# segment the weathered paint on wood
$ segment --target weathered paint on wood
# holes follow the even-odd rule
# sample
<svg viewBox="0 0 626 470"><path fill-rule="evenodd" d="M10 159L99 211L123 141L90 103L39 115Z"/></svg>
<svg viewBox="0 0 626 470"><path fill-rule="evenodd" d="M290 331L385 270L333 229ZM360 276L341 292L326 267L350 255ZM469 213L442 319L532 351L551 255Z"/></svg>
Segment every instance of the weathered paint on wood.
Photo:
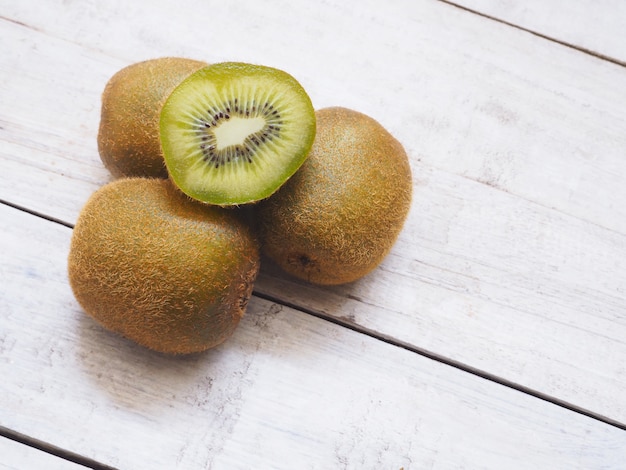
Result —
<svg viewBox="0 0 626 470"><path fill-rule="evenodd" d="M3 426L117 468L187 469L302 468L488 468L616 468L626 459L625 432L579 414L304 313L254 297L242 324L228 342L206 353L176 359L151 352L102 329L78 308L67 283L65 262L71 229L0 205L1 219L9 222L0 239L6 254L0 273L3 281L1 324L0 396L4 397L0 417Z"/></svg>
<svg viewBox="0 0 626 470"><path fill-rule="evenodd" d="M549 1L529 0L522 2L495 0L453 0L453 3L480 13L528 30L555 40L626 65L626 43L625 39L626 23L626 4L620 0L569 1L565 0L553 0Z"/></svg>
<svg viewBox="0 0 626 470"><path fill-rule="evenodd" d="M0 470L17 470L34 469L57 470L85 470L86 467L34 448L10 439L0 437Z"/></svg>
<svg viewBox="0 0 626 470"><path fill-rule="evenodd" d="M378 270L355 284L323 289L288 279L266 262L255 290L270 301L254 298L248 317L232 342L209 354L180 360L157 357L101 330L75 304L63 274L70 229L5 206L0 213L2 250L0 302L0 365L3 379L0 424L94 459L121 466L160 461L164 468L246 468L251 463L309 468L463 468L618 468L624 460L624 431L414 354L421 351L615 422L625 425L626 347L626 133L626 67L440 2L360 1L358 10L335 0L313 3L289 1L218 3L153 1L149 8L128 2L0 2L0 35L5 53L0 58L0 200L71 225L88 196L111 178L98 159L96 141L100 95L109 76L130 62L168 54L208 60L243 60L277 66L295 75L309 92L316 107L344 105L373 115L406 145L415 177L413 209L397 244ZM585 40L604 36L602 48L569 39L567 28L578 23L588 5L579 2L566 16L535 26L526 14L501 18L551 38L620 58L611 48L611 2L593 3L603 16ZM306 315L302 310L343 323L355 331Z"/></svg>

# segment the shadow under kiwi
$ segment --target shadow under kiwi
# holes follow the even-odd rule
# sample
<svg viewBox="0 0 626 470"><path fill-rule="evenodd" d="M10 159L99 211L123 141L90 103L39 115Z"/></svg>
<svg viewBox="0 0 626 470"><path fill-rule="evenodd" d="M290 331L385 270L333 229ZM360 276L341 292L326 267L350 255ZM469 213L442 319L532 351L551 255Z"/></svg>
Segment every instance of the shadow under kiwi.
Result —
<svg viewBox="0 0 626 470"><path fill-rule="evenodd" d="M358 293L368 281L366 276L353 282L340 285L328 286L314 284L295 277L282 270L277 264L267 257L262 256L261 269L255 285L254 294L267 300L296 309L308 314L353 328L358 327L358 322L355 310L355 301L362 302Z"/></svg>
<svg viewBox="0 0 626 470"><path fill-rule="evenodd" d="M225 380L231 381L238 371L249 367L249 354L241 354L241 346L233 339L237 336L237 331L221 345L203 352L183 355L170 355L153 351L103 327L80 309L76 312L79 337L77 353L84 374L102 391L115 401L118 406L140 413L151 414L161 408L166 407L170 408L180 401L196 407L211 400L211 395L223 388L215 383Z"/></svg>

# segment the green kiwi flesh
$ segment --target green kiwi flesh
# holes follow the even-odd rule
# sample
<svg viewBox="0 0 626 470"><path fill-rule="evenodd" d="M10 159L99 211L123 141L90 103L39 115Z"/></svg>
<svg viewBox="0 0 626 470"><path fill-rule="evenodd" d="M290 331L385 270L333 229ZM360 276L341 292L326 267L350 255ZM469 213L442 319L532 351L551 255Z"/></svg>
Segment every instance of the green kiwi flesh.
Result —
<svg viewBox="0 0 626 470"><path fill-rule="evenodd" d="M372 271L388 253L401 231L409 210L412 194L412 178L408 158L401 144L373 118L355 111L339 107L320 109L317 113L317 135L307 160L296 174L275 194L255 207L263 253L292 276L317 284L341 284L355 281Z"/></svg>
<svg viewBox="0 0 626 470"><path fill-rule="evenodd" d="M315 135L315 114L310 98L295 78L283 71L271 67L235 62L226 62L208 66L196 71L175 88L163 106L160 118L160 133L162 150L170 178L186 195L206 203L227 206L255 202L271 195L294 174L306 159Z"/></svg>
<svg viewBox="0 0 626 470"><path fill-rule="evenodd" d="M167 354L184 354L202 351L216 346L231 336L245 311L259 267L259 242L236 211L199 203L189 198L176 188L169 179L145 178L121 178L103 186L92 195L82 209L73 232L68 259L69 282L76 298L87 313L105 327L151 349Z"/></svg>

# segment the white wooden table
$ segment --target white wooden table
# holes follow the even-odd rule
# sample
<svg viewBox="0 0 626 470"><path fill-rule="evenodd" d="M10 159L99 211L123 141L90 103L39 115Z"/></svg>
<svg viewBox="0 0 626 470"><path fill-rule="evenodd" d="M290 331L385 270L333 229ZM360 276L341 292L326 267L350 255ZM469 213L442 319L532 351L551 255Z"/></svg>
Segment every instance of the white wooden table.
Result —
<svg viewBox="0 0 626 470"><path fill-rule="evenodd" d="M330 469L626 469L626 2L621 0L527 1L466 0L260 1L122 1L0 0L0 387L0 469ZM321 289L294 281L264 262L246 317L230 341L204 354L175 358L154 354L102 329L81 311L67 284L66 261L72 226L88 195L111 179L98 157L96 142L102 88L113 73L132 62L171 54L209 61L240 60L279 67L296 76L319 108L338 104L373 115L407 147L414 175L414 199L410 217L394 249L377 270L355 284Z"/></svg>

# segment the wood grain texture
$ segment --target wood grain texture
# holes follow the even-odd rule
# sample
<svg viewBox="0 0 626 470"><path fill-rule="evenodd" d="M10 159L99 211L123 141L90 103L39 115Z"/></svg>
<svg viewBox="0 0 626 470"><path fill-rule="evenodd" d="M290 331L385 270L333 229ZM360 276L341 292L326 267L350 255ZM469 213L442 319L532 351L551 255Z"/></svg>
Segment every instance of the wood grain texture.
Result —
<svg viewBox="0 0 626 470"><path fill-rule="evenodd" d="M280 305L291 305L525 387L620 423L625 424L626 348L626 161L626 85L626 68L439 2L361 1L358 10L335 0L320 2L152 2L149 8L128 2L0 1L0 34L5 51L0 60L0 199L72 224L88 195L111 178L96 155L100 92L113 72L135 60L175 54L209 61L244 60L281 67L299 78L318 107L343 104L378 118L408 148L415 177L415 201L407 225L392 253L372 275L351 285L325 290L292 281L265 264L256 292L279 303L254 298L247 318L233 341L210 354L179 360L155 356L101 330L78 310L63 274L69 229L3 207L0 305L0 359L1 385L0 424L120 468L207 468L561 468L619 468L624 460L623 431ZM569 42L569 34L552 14L550 35L541 24L514 19L523 27ZM608 2L596 7L609 27L594 26L584 40L611 33ZM579 20L583 1L569 9Z"/></svg>
<svg viewBox="0 0 626 470"><path fill-rule="evenodd" d="M17 470L34 469L57 470L85 470L86 467L63 459L20 443L6 438L0 437L0 470Z"/></svg>
<svg viewBox="0 0 626 470"><path fill-rule="evenodd" d="M7 222L0 233L4 257L0 275L4 287L0 294L0 367L1 425L117 468L196 469L299 468L303 469L352 468L458 469L547 468L563 469L618 468L626 457L625 432L616 428L303 313L255 297L236 335L220 347L203 354L175 359L150 352L102 329L79 309L67 285L65 260L72 230L0 204L0 218Z"/></svg>
<svg viewBox="0 0 626 470"><path fill-rule="evenodd" d="M59 108L54 127L73 123L95 135L98 108L97 99L107 78L122 64L155 56L182 55L212 62L223 60L243 60L276 66L292 73L309 92L316 107L344 105L374 116L404 143L414 160L467 177L618 231L626 233L626 207L615 203L626 196L622 170L626 119L626 69L440 2L363 1L357 12L335 0L314 4L276 0L267 5L245 0L225 6L203 1L187 2L184 8L163 0L152 2L150 12L128 2L70 3L50 1L32 6L29 1L8 3L3 9L3 16L28 28L25 41L16 37L10 65L35 66L62 74L30 99L41 100L68 94L62 77L74 77L75 87L84 95L65 102L75 113L67 117ZM92 138L82 142L86 159L97 157ZM31 87L6 90L18 100ZM239 41L228 41L234 21L238 24ZM16 74L21 70L6 66L3 73ZM211 18L212 28L206 28L202 18ZM14 84L10 74L1 83ZM34 75L34 70L25 70L24 75ZM57 54L67 47L69 55ZM29 57L44 60L33 64ZM167 23L168 34L160 33Z"/></svg>
<svg viewBox="0 0 626 470"><path fill-rule="evenodd" d="M623 394L626 378L623 359L626 355L626 299L624 290L626 237L581 220L450 174L433 170L422 172L414 188L414 202L408 223L391 253L374 273L351 285L320 289L292 280L265 262L263 272L255 285L259 292L292 305L306 306L308 310L343 321L459 362L621 422L626 422L626 405Z"/></svg>
<svg viewBox="0 0 626 470"><path fill-rule="evenodd" d="M507 0L456 0L449 2L529 30L556 40L626 64L626 45L624 33L626 29L626 4L620 0L575 1L555 0L548 2L537 0L518 2Z"/></svg>
<svg viewBox="0 0 626 470"><path fill-rule="evenodd" d="M319 289L295 283L266 267L257 285L258 292L282 302L332 317L538 391L624 424L626 407L622 392L626 381L625 323L626 185L625 177L626 69L439 2L362 2L357 12L333 0L312 5L302 2L241 2L233 4L153 2L148 10L127 2L24 2L3 4L2 35L11 53L1 57L0 85L3 101L0 110L0 198L72 224L89 194L110 179L97 155L95 138L99 116L99 97L108 77L128 62L163 55L181 55L210 61L238 59L280 66L301 80L318 107L340 104L374 115L405 144L415 174L415 199L411 215L396 247L379 270L356 284L335 289ZM235 18L241 39L228 41ZM215 26L209 30L202 18L211 18Z"/></svg>

